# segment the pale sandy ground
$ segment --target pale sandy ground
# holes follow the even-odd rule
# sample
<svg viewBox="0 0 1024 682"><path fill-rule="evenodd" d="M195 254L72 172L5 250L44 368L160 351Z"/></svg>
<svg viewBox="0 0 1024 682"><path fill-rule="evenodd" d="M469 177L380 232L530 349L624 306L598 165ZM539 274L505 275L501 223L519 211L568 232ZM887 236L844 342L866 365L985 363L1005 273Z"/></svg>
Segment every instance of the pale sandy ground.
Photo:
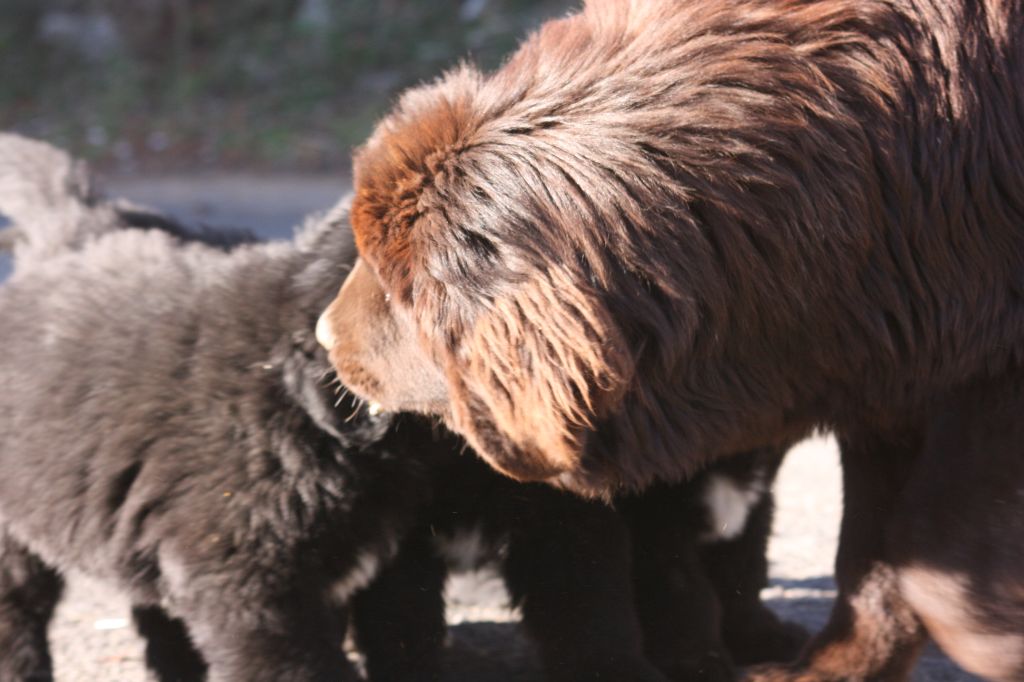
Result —
<svg viewBox="0 0 1024 682"><path fill-rule="evenodd" d="M777 484L778 513L770 551L772 583L763 595L774 609L814 630L826 621L834 591L831 576L841 504L838 464L834 441L819 437L797 446L786 461ZM271 238L286 236L297 219L307 211L329 207L346 186L344 178L306 178L288 179L194 177L156 180L122 180L109 184L112 193L146 202L188 218L248 226ZM146 679L141 657L141 644L128 624L126 604L113 592L84 579L74 579L51 631L58 682L136 682ZM453 625L448 677L451 682L522 682L541 678L535 661L514 623L516 615L505 608L503 591L493 576L479 575L455 579L450 587L450 621ZM930 648L915 672L915 681L965 682L974 678L961 672L940 653ZM0 280L5 264L0 260Z"/></svg>

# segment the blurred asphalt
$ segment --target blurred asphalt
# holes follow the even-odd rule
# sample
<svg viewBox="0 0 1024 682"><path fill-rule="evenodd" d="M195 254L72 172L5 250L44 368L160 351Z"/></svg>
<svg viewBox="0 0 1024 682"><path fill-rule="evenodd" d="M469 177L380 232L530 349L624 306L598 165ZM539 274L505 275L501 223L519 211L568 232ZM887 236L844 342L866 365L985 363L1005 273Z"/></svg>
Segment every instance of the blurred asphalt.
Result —
<svg viewBox="0 0 1024 682"><path fill-rule="evenodd" d="M838 462L834 440L817 437L797 446L786 461L777 484L777 511L775 533L769 550L772 581L763 596L777 612L814 630L825 623L835 591L831 576L841 504ZM329 208L349 186L346 178L275 178L224 176L148 179L123 178L106 183L107 192L167 211L186 219L216 225L245 227L269 238L286 238L308 212ZM51 630L57 682L139 682L147 679L141 657L141 644L128 623L127 605L114 591L87 579L72 576L69 590ZM515 625L516 615L507 608L504 590L492 573L457 577L449 586L449 621L451 629L446 682L523 682L541 679L535 658ZM914 676L915 682L968 682L976 679L960 671L934 648L928 649ZM0 281L7 275L8 263L0 256Z"/></svg>

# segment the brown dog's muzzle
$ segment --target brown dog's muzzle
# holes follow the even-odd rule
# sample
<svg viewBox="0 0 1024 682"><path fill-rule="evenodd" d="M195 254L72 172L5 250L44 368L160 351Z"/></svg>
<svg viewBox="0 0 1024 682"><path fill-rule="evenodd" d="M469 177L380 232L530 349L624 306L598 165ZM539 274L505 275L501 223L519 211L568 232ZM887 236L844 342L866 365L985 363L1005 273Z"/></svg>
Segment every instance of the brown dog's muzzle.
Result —
<svg viewBox="0 0 1024 682"><path fill-rule="evenodd" d="M360 258L342 286L338 295L320 317L316 326L317 339L329 353L330 358L342 382L357 395L390 411L406 410L439 414L446 410L448 401L447 389L442 373L421 346L411 316L404 311L396 311L372 270Z"/></svg>

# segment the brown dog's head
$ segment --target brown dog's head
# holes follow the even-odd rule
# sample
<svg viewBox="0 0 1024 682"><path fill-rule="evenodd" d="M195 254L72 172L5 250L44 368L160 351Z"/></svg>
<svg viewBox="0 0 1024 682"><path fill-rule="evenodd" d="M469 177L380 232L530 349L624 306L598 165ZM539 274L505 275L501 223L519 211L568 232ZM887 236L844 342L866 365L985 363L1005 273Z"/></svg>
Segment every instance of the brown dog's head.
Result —
<svg viewBox="0 0 1024 682"><path fill-rule="evenodd" d="M527 115L506 122L479 119L483 82L478 73L463 69L434 87L410 92L356 157L352 223L362 258L321 320L320 334L342 379L353 391L390 409L412 409L441 415L498 469L518 479L548 479L577 468L588 432L620 401L633 373L630 349L602 300L600 274L587 262L585 234L564 240L558 233L569 226L547 206L549 191L566 193L566 181L543 176L551 169L539 169L534 177L522 176L528 191L516 186L517 169L502 148L502 140L518 141L524 155L530 154L531 132L543 132L545 123ZM567 203L585 199L565 196Z"/></svg>
<svg viewBox="0 0 1024 682"><path fill-rule="evenodd" d="M780 227L804 229L788 211L809 192L795 169L777 170L792 148L832 142L831 137L807 133L813 108L836 99L821 89L821 74L790 44L809 33L800 23L818 21L807 12L779 13L779 39L769 38L772 17L753 17L750 32L734 28L746 20L733 3L692 3L646 0L589 3L584 13L545 25L501 70L488 78L468 67L406 94L356 156L352 224L362 259L322 318L319 332L343 381L356 393L389 409L410 409L440 415L496 468L518 479L557 479L570 486L596 488L681 471L676 449L692 464L694 450L741 445L741 436L725 433L743 420L754 429L777 422L781 407L754 414L739 408L771 393L789 401L776 349L745 336L746 327L759 332L782 332L803 255L782 245ZM837 137L834 148L818 154L832 176L843 174L851 156ZM829 19L841 28L850 22L857 3L839 3L848 9ZM821 216L839 203L822 191L813 212ZM785 352L803 353L797 343Z"/></svg>
<svg viewBox="0 0 1024 682"><path fill-rule="evenodd" d="M433 292L433 299L416 295L422 286L437 287L436 282L412 282L407 290L399 286L392 295L370 263L361 259L318 324L318 336L328 349L341 378L354 392L389 410L412 410L440 415L498 469L521 480L547 479L577 468L586 434L600 416L619 401L630 370L616 331L596 304L577 292L568 272L534 273L506 296L492 298L486 308L453 310L443 287ZM449 326L434 326L435 315L441 315Z"/></svg>
<svg viewBox="0 0 1024 682"><path fill-rule="evenodd" d="M579 469L587 438L598 422L616 410L634 375L633 349L604 299L615 273L590 227L573 224L585 218L589 197L558 169L555 144L577 144L561 130L558 112L527 111L497 115L511 101L501 87L488 86L478 73L464 68L434 86L410 92L357 155L352 223L362 258L319 323L320 334L343 381L358 394L388 409L411 409L440 415L498 470L522 480L549 479ZM537 144L548 144L554 166L532 160ZM591 151L581 146L563 152L584 155Z"/></svg>

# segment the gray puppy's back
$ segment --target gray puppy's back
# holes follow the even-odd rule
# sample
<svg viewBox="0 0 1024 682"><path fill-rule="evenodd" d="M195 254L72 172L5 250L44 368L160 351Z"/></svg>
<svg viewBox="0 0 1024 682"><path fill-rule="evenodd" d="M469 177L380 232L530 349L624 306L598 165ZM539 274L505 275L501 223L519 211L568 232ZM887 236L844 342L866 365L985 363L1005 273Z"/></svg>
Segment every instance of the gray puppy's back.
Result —
<svg viewBox="0 0 1024 682"><path fill-rule="evenodd" d="M262 262L265 248L229 255L203 245L182 245L159 231L114 232L85 246L81 251L36 262L31 273L22 273L0 288L0 378L0 469L0 516L10 519L17 536L37 538L41 554L62 554L75 547L92 549L118 539L120 532L112 527L133 517L125 508L93 503L90 498L108 494L111 481L124 466L125 452L138 454L130 462L144 460L161 488L186 459L206 456L212 447L245 446L245 438L260 439L266 435L259 427L246 435L244 419L223 413L260 402L262 375L248 368L267 364L281 332L278 301L268 300L279 287L253 287L253 296L264 302L266 317L255 313L253 301L246 301L247 316L233 316L233 276L242 261ZM62 538L53 528L73 530L74 537ZM268 258L266 270L281 266Z"/></svg>
<svg viewBox="0 0 1024 682"><path fill-rule="evenodd" d="M226 250L225 235L185 234L177 228L132 229L120 205L94 197L66 155L49 147L0 135L0 162L19 149L20 166L38 169L2 189L13 174L0 168L0 195L15 218L16 275L0 287L0 454L0 517L19 538L33 538L32 547L55 565L93 567L99 572L133 570L117 563L139 548L142 522L153 505L169 508L161 527L173 534L189 524L190 504L159 502L194 495L199 487L247 479L218 468L237 467L246 458L222 456L229 447L244 453L268 453L270 468L304 444L284 442L294 435L287 429L275 429L268 419L301 420L305 414L284 398L276 355L295 332L311 330L318 314L334 294L355 254L349 234L339 228L348 210L344 201L329 214L309 220L291 243L242 244Z"/></svg>

